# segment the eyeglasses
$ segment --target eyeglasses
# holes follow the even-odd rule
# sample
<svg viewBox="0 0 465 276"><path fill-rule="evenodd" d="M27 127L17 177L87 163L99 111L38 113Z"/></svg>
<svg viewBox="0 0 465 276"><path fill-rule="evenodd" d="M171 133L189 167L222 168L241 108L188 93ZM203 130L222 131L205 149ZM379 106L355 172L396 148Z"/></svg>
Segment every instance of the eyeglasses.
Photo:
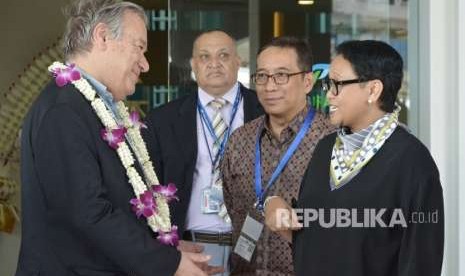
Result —
<svg viewBox="0 0 465 276"><path fill-rule="evenodd" d="M289 82L289 78L296 75L308 73L310 71L299 71L301 72L291 73L286 73L282 72L269 75L265 73L256 73L251 76L252 81L256 84L259 85L265 85L268 81L269 78L272 78L275 84L278 85L284 85L288 83Z"/></svg>
<svg viewBox="0 0 465 276"><path fill-rule="evenodd" d="M345 80L341 81L337 81L333 79L329 78L327 78L322 80L322 86L323 90L327 91L331 91L332 90L332 93L335 96L339 95L340 91L339 90L339 86L357 83L361 83L369 81L369 80L359 78L357 79ZM335 88L336 89L331 90L333 89L331 88Z"/></svg>

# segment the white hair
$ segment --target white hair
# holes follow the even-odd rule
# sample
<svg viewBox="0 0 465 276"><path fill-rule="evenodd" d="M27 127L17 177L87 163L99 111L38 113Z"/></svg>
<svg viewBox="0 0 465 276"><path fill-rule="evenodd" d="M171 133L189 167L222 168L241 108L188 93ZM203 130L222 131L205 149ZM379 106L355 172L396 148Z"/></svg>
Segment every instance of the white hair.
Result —
<svg viewBox="0 0 465 276"><path fill-rule="evenodd" d="M122 33L122 22L125 11L130 11L135 13L143 19L146 25L148 21L147 16L143 8L136 4L129 2L114 0L76 0L64 11L68 18L64 38L63 51L66 59L77 54L90 51L92 44L92 34L94 29L98 23L102 23L106 24L112 35L113 40L119 38Z"/></svg>

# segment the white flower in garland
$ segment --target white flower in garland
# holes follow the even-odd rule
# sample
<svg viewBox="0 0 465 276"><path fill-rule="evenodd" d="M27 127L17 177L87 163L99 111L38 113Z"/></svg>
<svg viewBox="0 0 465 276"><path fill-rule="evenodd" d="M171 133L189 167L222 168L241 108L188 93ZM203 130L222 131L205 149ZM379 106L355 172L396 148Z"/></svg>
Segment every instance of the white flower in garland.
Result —
<svg viewBox="0 0 465 276"><path fill-rule="evenodd" d="M125 169L127 169L133 165L134 163L134 159L127 144L125 143L121 143L119 147L117 148L117 152L120 158Z"/></svg>
<svg viewBox="0 0 465 276"><path fill-rule="evenodd" d="M136 194L143 194L147 189L143 180L134 167L131 167L127 169L127 175L130 183L131 183Z"/></svg>
<svg viewBox="0 0 465 276"><path fill-rule="evenodd" d="M118 126L115 120L108 111L103 100L99 98L95 98L91 103L92 106L95 111L102 122L103 125L108 129L114 129Z"/></svg>
<svg viewBox="0 0 465 276"><path fill-rule="evenodd" d="M138 217L144 216L149 226L154 232L159 234L157 238L161 243L169 244L175 247L178 243L177 227L171 225L170 213L168 203L170 200L176 199L175 194L177 190L174 184L170 184L165 187L160 184L156 175L145 144L140 133L140 128L146 127L140 120L137 113L129 113L127 108L123 102L119 101L116 105L116 112L123 125L119 125L102 100L98 98L95 90L80 74L74 65L67 66L58 62L54 62L48 69L55 77L56 84L61 87L70 83L74 85L84 96L90 103L93 109L101 121L105 128L101 130L101 138L108 142L109 146L116 150L122 164L125 170L136 197L129 202L133 205L133 209ZM144 177L143 179L134 167L135 160L140 163L143 171ZM135 159L130 149L134 151Z"/></svg>

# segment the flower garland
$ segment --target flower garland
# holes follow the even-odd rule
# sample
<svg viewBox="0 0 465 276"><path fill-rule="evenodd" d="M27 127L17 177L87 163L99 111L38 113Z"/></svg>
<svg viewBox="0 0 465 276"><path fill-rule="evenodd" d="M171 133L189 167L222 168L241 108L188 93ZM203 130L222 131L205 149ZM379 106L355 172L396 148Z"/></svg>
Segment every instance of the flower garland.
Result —
<svg viewBox="0 0 465 276"><path fill-rule="evenodd" d="M139 116L136 111L129 114L128 109L122 101L116 102L116 114L121 121L120 125L116 120L103 101L86 79L82 78L79 72L74 65L68 66L58 62L55 62L47 69L54 75L57 86L61 87L69 83L73 84L84 96L90 103L105 128L101 130L101 136L117 153L125 170L136 197L130 200L131 207L139 219L143 215L153 232L158 233L157 239L162 243L177 246L179 238L177 232L177 226L171 224L168 202L179 199L175 196L177 190L174 184L170 184L166 186L161 186L156 175L145 144L140 133L140 129L147 126L140 122ZM135 160L130 148L133 150L134 154L142 168L144 180L134 166Z"/></svg>

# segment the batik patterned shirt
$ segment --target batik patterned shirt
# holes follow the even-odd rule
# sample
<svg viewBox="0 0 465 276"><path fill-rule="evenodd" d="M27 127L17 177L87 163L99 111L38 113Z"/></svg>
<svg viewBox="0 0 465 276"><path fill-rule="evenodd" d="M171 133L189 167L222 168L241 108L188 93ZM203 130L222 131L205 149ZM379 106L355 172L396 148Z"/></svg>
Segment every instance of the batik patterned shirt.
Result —
<svg viewBox="0 0 465 276"><path fill-rule="evenodd" d="M222 164L225 202L232 221L234 243L236 242L245 219L248 214L260 222L264 222L263 216L253 208L256 200L254 177L255 147L257 132L262 129L260 134L262 173L262 188L267 185L268 181L279 162L298 132L307 114L308 107L305 107L290 123L281 133L279 139L274 136L267 124L268 118L264 115L248 123L235 131L229 141ZM232 275L294 275L290 244L283 238L265 227L263 231L250 264L234 253L231 255ZM323 137L335 130L324 114L316 112L311 127L307 132L297 149L276 181L267 194L280 196L290 204L293 198L297 198L302 179L317 142Z"/></svg>

